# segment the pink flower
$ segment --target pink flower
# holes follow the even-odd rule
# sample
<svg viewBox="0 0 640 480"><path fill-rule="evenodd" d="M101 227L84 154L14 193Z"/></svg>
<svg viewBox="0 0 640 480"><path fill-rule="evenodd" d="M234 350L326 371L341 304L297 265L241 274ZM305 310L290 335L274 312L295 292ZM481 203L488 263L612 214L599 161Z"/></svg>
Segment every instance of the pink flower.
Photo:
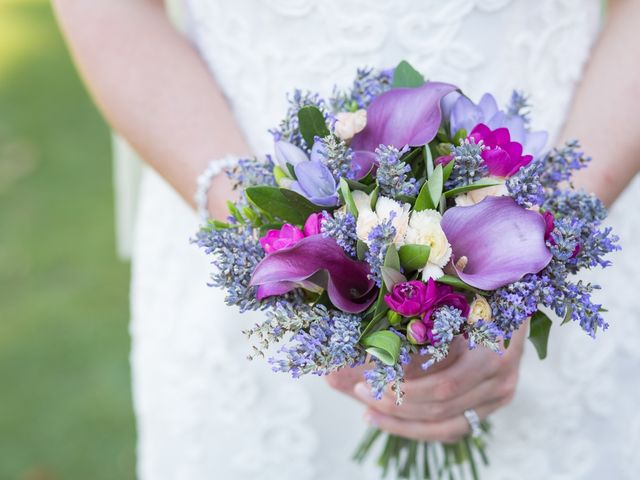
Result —
<svg viewBox="0 0 640 480"><path fill-rule="evenodd" d="M490 176L499 177L509 177L513 175L521 168L529 164L533 159L532 155L523 155L523 148L520 143L511 141L509 129L503 127L492 130L485 124L481 123L476 125L469 136L469 139L473 139L478 144L481 140L486 147L481 154Z"/></svg>
<svg viewBox="0 0 640 480"><path fill-rule="evenodd" d="M432 280L427 284L421 281L415 280L396 284L393 288L390 294L385 295L385 301L390 309L406 317L418 316L424 313L436 299L436 290Z"/></svg>
<svg viewBox="0 0 640 480"><path fill-rule="evenodd" d="M259 239L259 242L263 249L267 254L293 246L305 237L304 233L298 228L289 224L284 224L280 230L269 230L266 235Z"/></svg>
<svg viewBox="0 0 640 480"><path fill-rule="evenodd" d="M410 342L416 345L420 345L425 344L432 341L433 335L431 331L432 327L428 327L422 320L417 319L410 322L407 327L407 337Z"/></svg>
<svg viewBox="0 0 640 480"><path fill-rule="evenodd" d="M303 228L304 236L307 237L312 235L316 235L321 233L321 226L323 218L323 213L312 213L307 219L305 223Z"/></svg>
<svg viewBox="0 0 640 480"><path fill-rule="evenodd" d="M469 313L470 308L466 298L463 294L454 292L454 289L450 286L438 283L430 279L429 282L433 282L435 286L435 297L436 299L425 312L424 317L424 322L428 325L431 321L431 316L439 307L448 306L455 308L461 311L462 316L467 317Z"/></svg>

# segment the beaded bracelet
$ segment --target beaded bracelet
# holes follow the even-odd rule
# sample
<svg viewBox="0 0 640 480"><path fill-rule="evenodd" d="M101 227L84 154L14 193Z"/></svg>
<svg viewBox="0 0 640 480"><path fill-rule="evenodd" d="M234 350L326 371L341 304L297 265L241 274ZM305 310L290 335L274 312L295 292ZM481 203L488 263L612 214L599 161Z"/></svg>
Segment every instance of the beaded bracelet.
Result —
<svg viewBox="0 0 640 480"><path fill-rule="evenodd" d="M197 178L197 186L194 198L197 212L203 223L206 223L210 218L210 213L208 207L208 195L212 182L213 178L224 170L236 165L238 161L237 157L232 155L228 155L221 159L215 159L209 162L206 168Z"/></svg>

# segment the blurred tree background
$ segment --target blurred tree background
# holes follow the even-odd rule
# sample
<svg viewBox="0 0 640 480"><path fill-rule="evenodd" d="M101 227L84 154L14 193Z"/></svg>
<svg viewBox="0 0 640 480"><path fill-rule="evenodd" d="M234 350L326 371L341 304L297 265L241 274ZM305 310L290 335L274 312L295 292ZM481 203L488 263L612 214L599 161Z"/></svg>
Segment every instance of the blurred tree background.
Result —
<svg viewBox="0 0 640 480"><path fill-rule="evenodd" d="M0 0L0 480L121 479L134 478L135 442L128 360L128 266L115 259L113 208L109 131L90 101L72 65L47 0Z"/></svg>

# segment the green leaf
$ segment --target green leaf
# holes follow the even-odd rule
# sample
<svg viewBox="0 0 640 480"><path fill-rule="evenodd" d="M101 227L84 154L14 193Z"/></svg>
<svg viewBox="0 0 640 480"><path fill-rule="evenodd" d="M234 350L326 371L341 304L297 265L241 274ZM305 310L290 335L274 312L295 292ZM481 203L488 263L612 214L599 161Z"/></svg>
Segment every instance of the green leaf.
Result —
<svg viewBox="0 0 640 480"><path fill-rule="evenodd" d="M429 178L427 182L430 196L435 209L438 205L443 191L443 169L442 165L438 165L434 170L432 174Z"/></svg>
<svg viewBox="0 0 640 480"><path fill-rule="evenodd" d="M413 88L423 86L425 82L425 78L406 61L402 60L395 69L394 72L392 84L392 88L404 88L402 87Z"/></svg>
<svg viewBox="0 0 640 480"><path fill-rule="evenodd" d="M531 317L529 339L534 346L540 359L546 359L547 353L548 339L552 322L546 314L540 311L538 311Z"/></svg>
<svg viewBox="0 0 640 480"><path fill-rule="evenodd" d="M376 186L370 195L370 208L375 211L375 208L379 194L379 187L377 184Z"/></svg>
<svg viewBox="0 0 640 480"><path fill-rule="evenodd" d="M245 190L245 195L252 204L261 210L269 214L291 223L301 225L305 222L308 216L312 213L319 212L327 208L315 205L297 193L290 190L275 187L265 186L259 186L255 187L250 187Z"/></svg>
<svg viewBox="0 0 640 480"><path fill-rule="evenodd" d="M430 148L429 145L425 145L423 150L423 154L425 165L426 170L427 178L431 176L433 172L434 168L433 159L432 153Z"/></svg>
<svg viewBox="0 0 640 480"><path fill-rule="evenodd" d="M429 209L435 209L429 191L428 182L425 182L422 186L414 205L414 211L421 211Z"/></svg>
<svg viewBox="0 0 640 480"><path fill-rule="evenodd" d="M275 180L278 185L281 185L282 180L289 180L291 177L283 170L279 166L275 166L273 169L273 173Z"/></svg>
<svg viewBox="0 0 640 480"><path fill-rule="evenodd" d="M443 171L443 182L446 182L449 178L452 172L455 162L453 158L451 161L450 161L444 166Z"/></svg>
<svg viewBox="0 0 640 480"><path fill-rule="evenodd" d="M407 271L417 270L423 268L427 263L430 253L430 246L426 245L406 244L399 248L399 256L402 267Z"/></svg>
<svg viewBox="0 0 640 480"><path fill-rule="evenodd" d="M368 247L366 243L359 239L358 239L356 243L356 249L357 257L360 261L364 260L367 250L368 252Z"/></svg>
<svg viewBox="0 0 640 480"><path fill-rule="evenodd" d="M487 179L482 179L472 184L455 188L444 192L445 197L449 198L469 191L475 190L492 186L500 185L503 182L497 182L493 180Z"/></svg>
<svg viewBox="0 0 640 480"><path fill-rule="evenodd" d="M301 108L298 112L299 126L300 132L306 143L310 149L313 145L315 136L323 138L331 134L327 127L324 116L318 108L314 106L309 105Z"/></svg>
<svg viewBox="0 0 640 480"><path fill-rule="evenodd" d="M369 194L376 188L376 184L367 184L360 182L348 179L344 179L352 191L356 190L363 191L368 194Z"/></svg>
<svg viewBox="0 0 640 480"><path fill-rule="evenodd" d="M463 128L456 132L452 140L452 142L455 146L459 146L461 141L467 138L467 134L466 130Z"/></svg>
<svg viewBox="0 0 640 480"><path fill-rule="evenodd" d="M358 211L351 192L349 186L344 178L340 178L340 186L339 184L341 194L349 212L357 219L358 215Z"/></svg>
<svg viewBox="0 0 640 480"><path fill-rule="evenodd" d="M228 223L222 221L216 220L210 220L208 226L205 228L211 228L215 230L225 229L229 228L233 227Z"/></svg>
<svg viewBox="0 0 640 480"><path fill-rule="evenodd" d="M389 267L381 266L381 272L383 281L387 289L390 290L398 283L402 283L407 281L406 277L401 273L397 270Z"/></svg>
<svg viewBox="0 0 640 480"><path fill-rule="evenodd" d="M385 255L384 266L391 268L395 270L400 271L401 268L399 255L397 250L394 244L390 244L387 248L386 254Z"/></svg>
<svg viewBox="0 0 640 480"><path fill-rule="evenodd" d="M256 212L249 206L245 206L242 211L244 216L245 216L254 227L260 226L262 222L260 218Z"/></svg>
<svg viewBox="0 0 640 480"><path fill-rule="evenodd" d="M365 347L367 352L376 357L387 365L392 366L396 364L399 356L401 343L399 336L394 333L387 330L375 332L361 339L361 343Z"/></svg>
<svg viewBox="0 0 640 480"><path fill-rule="evenodd" d="M568 306L564 317L560 325L564 325L570 322L573 312L573 308L570 306Z"/></svg>
<svg viewBox="0 0 640 480"><path fill-rule="evenodd" d="M466 283L459 278L455 276L451 275L444 275L436 280L436 281L440 283L446 284L459 289L471 291L477 293L484 295L489 295L489 292L482 290L476 288Z"/></svg>
<svg viewBox="0 0 640 480"><path fill-rule="evenodd" d="M245 219L243 215L242 215L240 211L232 201L227 201L226 204L229 211L231 215L232 216L240 223L244 224L245 223Z"/></svg>

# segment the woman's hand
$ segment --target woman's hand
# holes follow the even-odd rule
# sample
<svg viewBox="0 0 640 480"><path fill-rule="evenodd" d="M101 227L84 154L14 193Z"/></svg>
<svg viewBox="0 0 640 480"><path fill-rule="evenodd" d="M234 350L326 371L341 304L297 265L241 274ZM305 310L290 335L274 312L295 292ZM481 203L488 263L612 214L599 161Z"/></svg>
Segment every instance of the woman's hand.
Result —
<svg viewBox="0 0 640 480"><path fill-rule="evenodd" d="M395 405L395 393L389 390L381 400L374 399L369 388L363 381L360 371L342 371L330 376L329 383L335 388L356 398L367 406L365 417L369 423L384 431L400 436L417 440L453 443L469 433L470 427L464 416L464 410L474 409L482 420L498 409L510 403L515 393L518 377L518 373L527 328L521 328L513 337L511 344L502 356L483 348L469 351L463 338L455 339L450 357L443 364L437 365L425 372L420 371L419 364L425 360L415 359L407 371L408 380L403 384L404 395L402 406Z"/></svg>

